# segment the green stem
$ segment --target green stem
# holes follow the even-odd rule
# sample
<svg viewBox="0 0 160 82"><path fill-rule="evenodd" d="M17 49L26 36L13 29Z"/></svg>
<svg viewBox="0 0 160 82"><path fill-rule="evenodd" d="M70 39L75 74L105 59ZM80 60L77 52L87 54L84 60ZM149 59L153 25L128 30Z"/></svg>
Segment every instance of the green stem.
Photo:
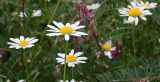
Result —
<svg viewBox="0 0 160 82"><path fill-rule="evenodd" d="M66 62L67 50L67 46L68 42L66 40L65 51L65 55L64 68L63 77L63 81L67 80L66 79Z"/></svg>
<svg viewBox="0 0 160 82"><path fill-rule="evenodd" d="M28 59L26 55L25 54L25 50L23 48L22 52L23 58L23 63L25 68L26 78L26 82L31 82L30 75L29 67L28 64L27 59Z"/></svg>
<svg viewBox="0 0 160 82"><path fill-rule="evenodd" d="M74 79L74 68L72 66L71 71L72 75L72 79Z"/></svg>
<svg viewBox="0 0 160 82"><path fill-rule="evenodd" d="M132 40L133 50L134 62L134 66L136 62L136 54L135 41L135 36L134 38L135 34L135 26L133 26L132 29Z"/></svg>

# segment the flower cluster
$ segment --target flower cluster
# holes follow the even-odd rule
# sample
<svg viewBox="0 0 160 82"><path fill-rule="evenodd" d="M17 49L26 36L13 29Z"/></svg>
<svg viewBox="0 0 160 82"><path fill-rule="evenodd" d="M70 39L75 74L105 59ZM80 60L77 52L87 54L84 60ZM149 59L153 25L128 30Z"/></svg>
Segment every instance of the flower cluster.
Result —
<svg viewBox="0 0 160 82"><path fill-rule="evenodd" d="M55 25L47 25L47 26L48 29L45 30L49 33L46 33L46 36L53 37L63 36L64 39L63 39L66 44L71 40L72 36L77 37L87 36L88 35L90 31L88 31L88 34L84 32L80 31L80 29L84 29L85 27L86 26L82 25L80 21L79 21L72 23L65 23L54 21L52 23ZM141 19L145 21L147 20L146 16L151 15L153 15L152 14L149 9L153 9L157 7L157 3L152 3L135 0L129 3L131 4L127 6L129 7L127 8L122 8L118 10L121 16L129 17L128 18L126 22L127 23L133 23L136 25L138 25L139 19ZM86 62L88 58L84 56L81 56L85 53L81 52L75 52L75 50L71 48L70 53L68 53L68 46L66 45L66 48L65 53L58 53L56 59L57 63L62 64L59 66L64 66L64 75L63 80L59 80L59 82L76 82L75 79L70 80L66 80L66 66L68 66L70 68L74 68L79 64L86 63ZM97 37L98 37L98 34L97 29L95 32L96 25L95 21L92 19L94 19L94 15L92 11L97 10L99 7L100 9L101 4L98 3L90 5L87 5L83 3L82 3L78 5L76 9L78 14L77 16L81 19L85 19L89 21L90 21L90 26L93 27L89 29L93 31L92 32L91 35ZM6 43L9 44L9 48L21 49L23 50L28 48L32 48L39 39L38 39L34 37L27 37L21 36L17 38L10 38L10 41ZM102 44L100 44L97 42L101 50L102 48L104 52L104 55L108 57L110 59L117 59L120 52L120 49L116 46L117 47L112 47L112 42L113 41L109 40L108 41ZM37 17L42 15L42 11L38 9L39 10L33 10L32 15L32 17ZM28 17L26 13L24 12L20 12L19 15L19 17ZM0 57L1 59L4 53L4 52L1 48L0 51ZM25 80L20 80L16 82L25 82ZM96 37L95 39L98 41L98 40ZM51 0L47 0L45 1L49 1ZM6 82L10 82L9 80ZM31 60L27 61L30 62L30 61ZM96 33L97 31L97 35ZM79 43L81 43L80 41Z"/></svg>

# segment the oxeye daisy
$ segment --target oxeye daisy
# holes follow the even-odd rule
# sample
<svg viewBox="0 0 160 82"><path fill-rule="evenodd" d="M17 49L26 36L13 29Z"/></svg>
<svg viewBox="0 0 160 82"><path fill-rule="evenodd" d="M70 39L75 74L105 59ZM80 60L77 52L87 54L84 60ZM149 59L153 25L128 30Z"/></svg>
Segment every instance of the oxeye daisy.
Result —
<svg viewBox="0 0 160 82"><path fill-rule="evenodd" d="M24 36L20 36L20 38L11 38L9 39L13 42L8 42L9 46L10 44L9 48L14 48L18 49L23 48L23 49L28 48L30 48L34 46L34 43L38 41L39 40L34 38L34 37L31 38L27 37L29 38L24 38Z"/></svg>
<svg viewBox="0 0 160 82"><path fill-rule="evenodd" d="M111 60L112 58L111 50L112 51L116 49L116 47L112 47L112 41L110 40L106 42L107 43L102 44L102 47L104 51L105 56L108 56Z"/></svg>
<svg viewBox="0 0 160 82"><path fill-rule="evenodd" d="M70 35L75 36L81 37L82 35L86 35L88 34L83 32L77 31L76 30L86 27L84 26L79 26L80 22L78 20L76 23L72 24L68 23L65 25L60 22L53 21L53 22L58 28L55 27L51 25L46 25L51 29L46 31L48 31L51 32L45 35L50 36L55 36L64 35L65 40L68 41L70 39Z"/></svg>
<svg viewBox="0 0 160 82"><path fill-rule="evenodd" d="M97 10L101 5L98 3L95 4L87 5L87 9L90 10Z"/></svg>
<svg viewBox="0 0 160 82"><path fill-rule="evenodd" d="M83 52L77 52L77 53L74 53L74 50L72 49L71 52L69 53L69 55L66 55L66 63L67 63L68 67L75 67L75 65L80 63L86 63L84 60L87 60L87 57L78 57L81 56L83 54ZM64 53L58 53L58 56L60 56L57 58L56 59L58 63L64 64L65 63L65 54ZM60 57L60 58L59 58Z"/></svg>
<svg viewBox="0 0 160 82"><path fill-rule="evenodd" d="M131 6L129 5L128 4L128 8L123 8L118 10L120 14L120 16L128 16L128 21L129 23L133 23L134 22L136 26L138 24L139 18L139 16L142 20L146 21L147 20L145 16L148 15L152 15L152 14L149 10L145 10L143 7L139 7L135 2L131 2Z"/></svg>
<svg viewBox="0 0 160 82"><path fill-rule="evenodd" d="M146 9L153 9L157 7L157 3L153 3L145 2L141 1L140 3L136 3L141 7L142 7Z"/></svg>

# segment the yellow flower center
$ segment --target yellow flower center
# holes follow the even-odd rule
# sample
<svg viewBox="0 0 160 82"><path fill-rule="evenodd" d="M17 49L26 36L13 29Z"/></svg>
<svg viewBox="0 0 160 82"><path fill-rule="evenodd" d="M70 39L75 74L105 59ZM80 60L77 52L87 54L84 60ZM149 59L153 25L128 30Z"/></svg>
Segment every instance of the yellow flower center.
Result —
<svg viewBox="0 0 160 82"><path fill-rule="evenodd" d="M148 4L143 4L142 7L150 7L152 5Z"/></svg>
<svg viewBox="0 0 160 82"><path fill-rule="evenodd" d="M77 60L77 58L73 55L69 55L66 57L66 61L71 62L76 62Z"/></svg>
<svg viewBox="0 0 160 82"><path fill-rule="evenodd" d="M65 26L61 28L60 31L62 34L68 34L69 35L73 33L74 29L72 27L68 26Z"/></svg>
<svg viewBox="0 0 160 82"><path fill-rule="evenodd" d="M142 15L142 11L141 10L137 8L132 8L134 9L129 10L128 15L133 17L137 17Z"/></svg>
<svg viewBox="0 0 160 82"><path fill-rule="evenodd" d="M106 43L103 45L102 46L105 51L110 51L111 48L110 44Z"/></svg>
<svg viewBox="0 0 160 82"><path fill-rule="evenodd" d="M25 47L26 46L29 44L27 41L21 41L19 44L19 46Z"/></svg>

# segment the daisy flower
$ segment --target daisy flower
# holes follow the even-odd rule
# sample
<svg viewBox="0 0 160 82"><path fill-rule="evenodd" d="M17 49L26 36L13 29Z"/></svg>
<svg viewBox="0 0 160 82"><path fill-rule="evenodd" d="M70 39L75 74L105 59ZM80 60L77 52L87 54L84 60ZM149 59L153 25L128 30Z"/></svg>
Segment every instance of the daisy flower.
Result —
<svg viewBox="0 0 160 82"><path fill-rule="evenodd" d="M143 7L139 7L135 2L131 2L131 6L129 5L128 4L128 8L123 8L118 10L120 14L120 16L128 16L128 21L129 23L133 23L134 22L136 26L138 24L139 18L139 16L142 20L146 21L147 20L145 16L148 15L152 15L152 14L149 10L145 10Z"/></svg>
<svg viewBox="0 0 160 82"><path fill-rule="evenodd" d="M78 57L81 56L83 54L83 52L78 52L74 54L74 50L72 49L71 52L69 53L69 55L66 55L66 63L67 63L68 67L75 67L75 65L80 63L86 63L84 60L87 60L87 57ZM58 58L56 58L56 59L58 63L64 64L65 63L65 54L64 53L58 53L58 56L59 56ZM60 58L59 57L60 57Z"/></svg>
<svg viewBox="0 0 160 82"><path fill-rule="evenodd" d="M33 10L32 17L37 17L42 15L42 11L40 10Z"/></svg>
<svg viewBox="0 0 160 82"><path fill-rule="evenodd" d="M9 39L13 42L8 42L9 46L10 44L9 48L14 48L18 49L23 48L23 49L28 48L30 48L34 46L34 43L38 41L39 40L34 38L34 37L31 38L27 37L29 38L24 38L24 36L20 36L20 38L11 38Z"/></svg>
<svg viewBox="0 0 160 82"><path fill-rule="evenodd" d="M105 52L104 51L105 55L106 56L108 56L111 60L112 58L111 50L112 51L116 49L116 47L112 47L112 41L110 40L108 41L104 44L102 44L102 48L103 48Z"/></svg>
<svg viewBox="0 0 160 82"><path fill-rule="evenodd" d="M142 7L146 9L153 9L157 7L157 3L153 3L145 2L141 1L140 3L136 3L141 7Z"/></svg>
<svg viewBox="0 0 160 82"><path fill-rule="evenodd" d="M97 4L87 5L87 9L90 10L97 10L101 5L99 3L95 3Z"/></svg>
<svg viewBox="0 0 160 82"><path fill-rule="evenodd" d="M51 29L46 31L48 31L51 32L45 35L50 36L55 36L64 35L65 40L68 41L70 39L70 35L75 36L81 37L82 35L86 35L88 34L83 32L77 31L76 30L86 27L84 26L79 26L80 22L78 20L76 23L72 24L68 23L65 25L60 22L53 21L53 23L57 26L55 27L51 25L46 25ZM57 27L59 28L56 28Z"/></svg>

